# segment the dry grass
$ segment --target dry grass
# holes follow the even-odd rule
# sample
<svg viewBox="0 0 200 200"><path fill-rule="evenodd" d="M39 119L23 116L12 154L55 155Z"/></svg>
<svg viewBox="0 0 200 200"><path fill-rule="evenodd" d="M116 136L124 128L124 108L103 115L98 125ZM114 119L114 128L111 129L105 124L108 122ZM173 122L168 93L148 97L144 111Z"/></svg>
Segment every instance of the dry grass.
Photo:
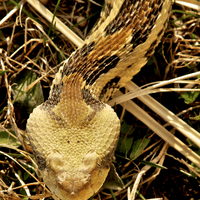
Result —
<svg viewBox="0 0 200 200"><path fill-rule="evenodd" d="M197 200L200 195L199 180L199 169L194 163L199 167L199 134L195 131L200 131L199 122L199 86L200 36L199 13L190 8L174 4L172 10L168 27L162 40L154 55L140 73L135 76L133 81L142 87L142 91L134 89L131 83L126 88L135 92L122 97L120 101L125 103L115 108L122 122L122 128L119 142L113 162L124 184L123 190L110 189L102 189L92 199L135 199L135 193L139 194L136 199L152 198L179 199L186 196ZM2 1L0 5L0 49L1 53L0 62L0 127L0 199L51 199L51 194L43 183L41 178L36 174L37 170L32 151L26 136L26 121L33 108L47 99L52 80L63 61L76 49L75 43L68 39L53 26L43 17L28 3L20 2L20 8L11 1ZM79 44L86 36L98 17L97 10L101 10L100 5L95 5L93 1L73 0L62 1L57 8L56 16L68 27L73 27L73 31L80 37ZM161 104L173 112L170 118L176 114L181 118L174 118L168 121L164 116L170 116L164 113L164 108L158 106ZM152 95L160 104L153 101L152 105L147 105L152 99L144 100L142 94L146 95L150 93L156 93ZM49 1L47 7L53 14L56 1ZM140 97L134 101L137 105L126 101L131 97ZM115 179L114 183L108 183L107 187L118 186ZM84 19L88 19L79 25L73 25ZM159 110L152 110L153 105ZM159 84L153 86L155 82ZM183 120L188 124L183 124ZM145 126L140 120L146 124Z"/></svg>

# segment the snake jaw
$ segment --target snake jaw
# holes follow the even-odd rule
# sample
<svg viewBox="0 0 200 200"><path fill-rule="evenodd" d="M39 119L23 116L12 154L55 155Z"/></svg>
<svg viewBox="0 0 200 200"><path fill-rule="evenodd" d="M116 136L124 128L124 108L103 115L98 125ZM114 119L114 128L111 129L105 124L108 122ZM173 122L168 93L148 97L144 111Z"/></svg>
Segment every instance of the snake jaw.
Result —
<svg viewBox="0 0 200 200"><path fill-rule="evenodd" d="M109 167L105 166L102 169L102 164L100 156L94 151L89 151L82 160L82 164L76 169L72 170L76 172L72 174L71 169L65 166L63 161L63 157L59 152L52 153L48 156L47 161L47 167L42 173L44 180L51 190L55 195L62 199L73 200L85 199L93 194L98 191L99 187L101 187L102 183L102 178L104 181L109 171Z"/></svg>

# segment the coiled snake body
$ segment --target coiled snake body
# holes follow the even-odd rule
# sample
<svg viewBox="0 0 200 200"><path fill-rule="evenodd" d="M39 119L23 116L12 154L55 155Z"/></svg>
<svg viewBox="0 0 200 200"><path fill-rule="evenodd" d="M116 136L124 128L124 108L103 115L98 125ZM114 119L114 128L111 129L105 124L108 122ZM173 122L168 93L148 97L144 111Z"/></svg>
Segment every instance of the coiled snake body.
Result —
<svg viewBox="0 0 200 200"><path fill-rule="evenodd" d="M116 90L123 86L141 69L148 59L153 53L163 34L168 18L171 0L106 0L105 7L100 20L97 25L81 47L76 50L65 62L56 75L52 85L48 100L34 110L27 122L27 131L32 148L34 152L38 167L43 177L45 183L55 195L61 199L73 200L85 200L97 192L104 182L109 170L111 162L118 140L120 129L120 123L117 116L111 107L106 104L106 102Z"/></svg>

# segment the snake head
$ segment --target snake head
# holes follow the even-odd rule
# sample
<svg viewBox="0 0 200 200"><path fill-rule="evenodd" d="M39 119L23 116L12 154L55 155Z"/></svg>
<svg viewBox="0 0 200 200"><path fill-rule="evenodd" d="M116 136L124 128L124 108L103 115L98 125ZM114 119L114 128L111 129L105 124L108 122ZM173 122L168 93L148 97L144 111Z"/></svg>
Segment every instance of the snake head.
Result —
<svg viewBox="0 0 200 200"><path fill-rule="evenodd" d="M68 77L63 77L62 84L58 83L54 88L51 93L50 99L40 106L34 109L27 123L27 131L30 142L35 153L35 157L40 171L43 177L45 183L49 188L53 194L61 199L74 200L86 200L100 189L104 182L109 171L112 159L118 140L120 129L120 122L114 110L108 105L100 102L91 95L88 90L83 87L84 83L81 78L75 78L73 75ZM51 98L56 98L53 102ZM72 80L76 80L75 84ZM60 88L60 92L56 91ZM55 94L59 94L57 97Z"/></svg>

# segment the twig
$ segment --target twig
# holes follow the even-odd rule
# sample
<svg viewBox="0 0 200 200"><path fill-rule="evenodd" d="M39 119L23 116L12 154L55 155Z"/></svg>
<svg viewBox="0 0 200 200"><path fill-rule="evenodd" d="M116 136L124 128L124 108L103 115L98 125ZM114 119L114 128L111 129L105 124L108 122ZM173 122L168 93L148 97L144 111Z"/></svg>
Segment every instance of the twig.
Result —
<svg viewBox="0 0 200 200"><path fill-rule="evenodd" d="M16 6L3 18L0 22L0 26L2 26L14 13L18 11L19 7L17 6ZM23 5L24 1L25 0L22 0L18 3L20 7Z"/></svg>
<svg viewBox="0 0 200 200"><path fill-rule="evenodd" d="M82 44L82 39L81 39L70 29L62 22L56 17L54 19L56 26L56 28L68 38L77 46L81 46ZM33 7L46 19L51 23L53 18L53 14L44 6L37 0L27 0L28 3Z"/></svg>
<svg viewBox="0 0 200 200"><path fill-rule="evenodd" d="M134 200L135 199L135 195L141 179L143 175L144 173L145 175L145 171L143 170L139 172L137 176L136 180L134 184L131 192L130 193L130 188L129 186L127 192L128 200Z"/></svg>

